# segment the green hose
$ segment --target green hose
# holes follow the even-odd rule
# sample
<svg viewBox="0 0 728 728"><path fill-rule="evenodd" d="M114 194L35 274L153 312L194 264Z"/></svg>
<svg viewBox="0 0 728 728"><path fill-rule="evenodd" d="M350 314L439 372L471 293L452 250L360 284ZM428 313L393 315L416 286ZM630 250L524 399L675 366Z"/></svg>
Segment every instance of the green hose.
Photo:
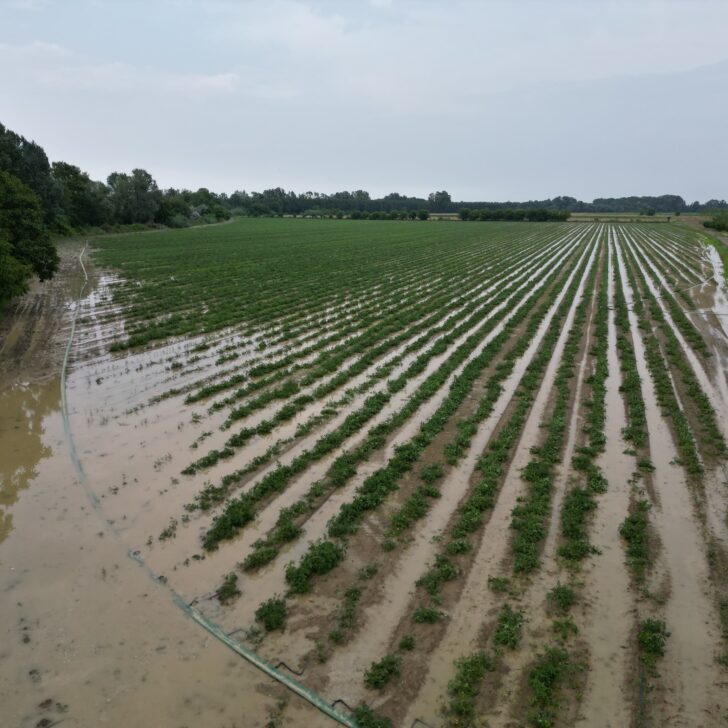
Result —
<svg viewBox="0 0 728 728"><path fill-rule="evenodd" d="M348 728L357 728L354 720L338 711L321 696L290 676L281 672L258 654L227 635L220 626L207 618L200 612L191 606L160 577L154 574L137 551L131 551L127 554L142 567L156 584L168 590L172 597L172 602L208 632L256 667L307 701L327 716ZM66 378L69 357L75 332L77 316L82 296L88 283L88 276L82 259L88 245L87 240L78 258L84 274L84 282L79 292L71 322L71 329L62 364L60 384L64 433L68 444L70 457L79 479L96 512L101 516L116 538L121 541L120 536L116 529L109 525L104 515L99 498L91 489L81 461L77 452L71 429L66 392Z"/></svg>

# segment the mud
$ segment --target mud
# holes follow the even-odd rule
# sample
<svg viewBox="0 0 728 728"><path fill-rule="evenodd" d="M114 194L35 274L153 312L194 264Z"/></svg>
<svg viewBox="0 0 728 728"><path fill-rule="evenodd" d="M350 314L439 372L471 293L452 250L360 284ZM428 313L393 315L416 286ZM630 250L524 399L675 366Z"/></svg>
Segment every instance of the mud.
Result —
<svg viewBox="0 0 728 728"><path fill-rule="evenodd" d="M81 247L63 249L63 265L51 288L35 288L13 311L9 330L23 333L7 339L1 355L0 423L2 518L0 522L0 622L3 626L0 654L0 698L4 726L66 725L238 726L263 725L278 715L281 724L323 726L332 724L307 703L290 695L193 623L172 602L167 590L150 581L146 572L127 556L128 545L119 540L90 504L70 461L60 413L59 362L73 298L81 282L71 260Z"/></svg>
<svg viewBox="0 0 728 728"><path fill-rule="evenodd" d="M628 512L630 496L630 480L635 469L635 458L624 453L627 446L621 435L626 423L625 406L619 389L621 385L620 363L617 355L616 330L614 319L614 253L610 244L609 251L608 298L610 310L608 321L608 376L606 382L605 450L597 463L608 478L608 490L601 495L592 530L592 543L598 551L587 563L583 576L586 599L586 618L582 623L581 632L590 649L590 669L578 724L585 727L602 725L606 728L618 728L630 723L630 706L624 678L628 674L629 638L633 621L633 599L629 591L629 582L622 549L615 535Z"/></svg>
<svg viewBox="0 0 728 728"><path fill-rule="evenodd" d="M669 576L670 592L664 610L665 620L671 633L664 662L660 669L661 679L666 687L663 702L655 706L656 717L680 726L705 725L719 725L724 708L719 688L714 680L707 677L715 674L714 647L720 633L714 606L711 598L705 550L691 500L686 475L677 464L677 452L671 433L658 407L652 381L646 367L643 345L634 313L630 310L629 316L638 368L642 383L653 463L655 467L654 482L660 499L651 512L651 517L662 543L662 557ZM635 293L628 285L621 252L618 250L619 269L628 302Z"/></svg>
<svg viewBox="0 0 728 728"><path fill-rule="evenodd" d="M291 421L245 446L232 460L187 478L179 470L232 434L221 429L228 411L207 412L210 405L231 396L232 389L190 406L183 403L185 392L304 348L345 323L366 303L358 291L309 317L291 313L296 340L279 340L282 322L254 331L244 326L123 354L108 354L108 344L129 325L127 309L113 302L111 292L123 283L113 271L93 270L91 287L81 304L66 391L76 446L99 509L88 498L69 459L60 411L59 366L81 277L77 264L79 242L63 250L61 274L50 286L37 286L0 321L0 576L2 636L0 643L0 702L7 725L35 727L45 720L78 725L230 726L332 724L309 705L287 693L189 620L174 604L165 585L157 583L128 554L137 549L150 568L229 631L247 640L260 601L285 590L284 565L298 558L368 474L380 467L442 401L447 383L366 462L349 484L326 499L304 524L304 536L282 550L276 561L253 576L236 570L254 542L274 526L280 508L291 503L323 475L338 452L311 466L287 491L262 506L257 521L213 554L203 554L198 544L214 513L186 518L184 508L205 483L245 464L278 440L286 441L277 460L288 462L335 426L383 383L340 404L339 411L299 438L296 429L343 396L339 391L308 406ZM438 727L455 658L485 645L503 597L490 591L487 578L507 570L511 512L523 488L519 473L542 434L540 424L551 403L550 387L562 341L547 371L499 495L459 587L442 591L448 621L435 628L411 624L407 616L416 599L415 585L474 478L477 459L512 406L516 383L539 346L543 326L507 381L492 414L480 424L467 454L440 484L442 496L393 553L380 550L391 511L413 488L410 478L391 503L367 519L351 542L345 563L310 595L292 600L287 631L266 636L259 649L266 658L283 659L329 699L368 700L408 728L415 717ZM641 362L655 472L653 522L663 546L655 571L666 586L664 604L646 602L631 589L618 529L628 510L635 457L624 453L624 417L613 319L610 315L606 450L599 463L610 481L592 521L591 536L599 550L579 575L583 599L574 615L581 632L575 650L588 658L579 720L570 706L568 724L626 726L634 716L630 681L633 676L637 617L654 614L665 619L672 634L660 670L660 688L650 695L650 720L675 725L720 725L725 675L713 662L720 636L704 532L689 484L678 464L672 436L656 403L649 375ZM589 341L580 350L564 465L555 492L541 572L518 586L516 597L529 616L521 650L508 655L479 701L480 721L511 726L529 663L548 638L545 593L565 573L557 558L559 503L570 484L569 455L581 442L582 399L588 391ZM719 259L697 246L685 247L676 236L626 233L648 255L658 276L672 264L689 280L715 276L694 292L705 314L695 314L717 355L702 379L724 403L726 398L728 304ZM499 282L489 280L489 261L480 258L463 293L484 305L471 321L471 331L491 315L488 300L502 286L518 280L524 288L501 308L507 318L517 310L533 282L571 255L583 235L603 236L610 226L577 226L518 242L520 257ZM362 673L410 631L417 632L417 647L399 684L382 696L363 688ZM710 544L725 551L728 535L725 470L706 474L704 507ZM339 648L326 639L341 609L343 591L354 584L363 588L356 632ZM223 608L212 594L228 571L238 571L242 597ZM401 289L408 301L423 300L442 282L437 276L418 282L415 267ZM367 428L393 413L458 343L430 364ZM375 370L404 351L404 343L347 383L348 389L364 384ZM284 404L278 401L233 426L256 424ZM359 567L379 562L378 576L366 583L358 581ZM276 465L276 459L239 484L244 491ZM601 260L620 269L630 297L620 253L611 252ZM482 391L480 381L458 415L470 413ZM464 303L456 296L440 322L450 321ZM387 316L393 302L378 298L371 308ZM473 357L498 333L499 327L476 348ZM349 449L364 436L362 431L344 444ZM416 353L411 353L395 369L402 372ZM642 341L631 315L636 349ZM544 252L543 268L528 266ZM454 431L451 421L435 447ZM233 351L236 360L217 362Z"/></svg>

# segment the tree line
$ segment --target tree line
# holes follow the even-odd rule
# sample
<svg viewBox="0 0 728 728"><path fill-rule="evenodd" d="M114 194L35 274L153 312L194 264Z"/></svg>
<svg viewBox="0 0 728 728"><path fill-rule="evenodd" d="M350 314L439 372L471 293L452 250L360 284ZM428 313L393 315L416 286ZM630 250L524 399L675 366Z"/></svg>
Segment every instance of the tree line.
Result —
<svg viewBox="0 0 728 728"><path fill-rule="evenodd" d="M226 220L233 215L260 216L294 215L383 220L425 220L433 213L458 213L461 220L564 220L573 212L640 212L644 214L706 211L728 215L728 203L717 199L689 204L680 196L598 198L589 203L566 196L523 202L455 202L446 190L432 192L427 198L391 193L377 199L364 190L344 191L328 194L313 192L298 193L278 187L259 192L235 191L231 194L213 192L209 190L161 189L150 173L143 169L111 173L104 182L93 180L77 166L61 161L51 163L42 147L0 124L0 303L24 292L33 274L46 281L57 271L59 260L52 238L90 229L110 231L150 226L183 227Z"/></svg>
<svg viewBox="0 0 728 728"><path fill-rule="evenodd" d="M487 208L477 209L464 207L459 210L459 218L464 221L566 221L572 213L566 209L528 208L512 209L508 208L498 209Z"/></svg>

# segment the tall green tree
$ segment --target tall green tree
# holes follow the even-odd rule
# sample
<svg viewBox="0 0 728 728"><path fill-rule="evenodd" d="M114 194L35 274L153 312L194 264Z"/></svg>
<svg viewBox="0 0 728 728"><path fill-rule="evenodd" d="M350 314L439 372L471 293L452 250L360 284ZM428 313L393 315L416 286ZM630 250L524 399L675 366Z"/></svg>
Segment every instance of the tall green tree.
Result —
<svg viewBox="0 0 728 728"><path fill-rule="evenodd" d="M111 207L107 200L107 191L103 184L91 180L88 175L75 166L64 162L53 162L51 170L52 176L58 188L61 208L66 221L73 229L90 225L97 226L109 221L111 212Z"/></svg>
<svg viewBox="0 0 728 728"><path fill-rule="evenodd" d="M9 300L26 292L28 280L32 277L33 272L30 266L18 260L13 254L13 249L9 241L0 237L0 304L4 303Z"/></svg>
<svg viewBox="0 0 728 728"><path fill-rule="evenodd" d="M26 185L37 195L43 210L43 220L48 225L53 225L58 217L59 213L59 192L52 178L50 164L43 148L34 142L28 140L0 124L0 169L13 175Z"/></svg>
<svg viewBox="0 0 728 728"><path fill-rule="evenodd" d="M115 221L125 224L153 222L160 205L161 195L156 182L146 170L140 169L133 169L131 175L116 172L109 175L107 182L110 189L110 200L113 208Z"/></svg>
<svg viewBox="0 0 728 728"><path fill-rule="evenodd" d="M21 263L28 265L41 281L50 279L57 270L59 261L58 254L51 240L44 222L44 212L38 196L26 185L13 175L0 170L0 237L9 242L12 256Z"/></svg>

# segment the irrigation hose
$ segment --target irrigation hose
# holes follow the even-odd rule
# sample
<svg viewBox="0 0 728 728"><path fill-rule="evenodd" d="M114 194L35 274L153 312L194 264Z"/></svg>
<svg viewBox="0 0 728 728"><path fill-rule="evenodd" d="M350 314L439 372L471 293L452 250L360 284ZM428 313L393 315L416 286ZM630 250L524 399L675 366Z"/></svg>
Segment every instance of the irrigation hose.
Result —
<svg viewBox="0 0 728 728"><path fill-rule="evenodd" d="M206 617L199 611L188 603L166 583L165 579L153 573L138 551L130 550L127 555L145 570L150 579L170 593L173 602L181 611L200 625L210 634L264 673L277 681L308 702L320 711L340 724L349 728L357 728L355 721L350 717L339 712L321 696L290 676L283 673L255 652L231 637L217 624ZM79 263L84 275L84 282L80 289L74 306L69 337L65 350L62 364L60 381L63 427L70 457L79 480L96 512L105 522L107 527L121 544L120 534L106 519L101 506L100 500L90 487L89 481L77 452L71 428L66 390L68 362L72 346L80 303L88 282L88 275L83 262L83 257L89 244L87 240L79 256Z"/></svg>

